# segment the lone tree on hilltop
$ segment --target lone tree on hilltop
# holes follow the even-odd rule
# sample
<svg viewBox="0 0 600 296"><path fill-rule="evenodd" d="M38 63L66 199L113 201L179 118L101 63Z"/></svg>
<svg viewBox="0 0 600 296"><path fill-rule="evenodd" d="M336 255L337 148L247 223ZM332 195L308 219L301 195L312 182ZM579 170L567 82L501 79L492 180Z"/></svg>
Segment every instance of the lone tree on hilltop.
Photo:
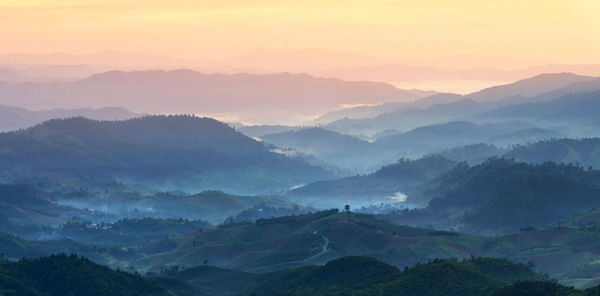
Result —
<svg viewBox="0 0 600 296"><path fill-rule="evenodd" d="M345 211L347 215L348 220L350 221L351 219L350 205L348 204L347 203L344 207Z"/></svg>

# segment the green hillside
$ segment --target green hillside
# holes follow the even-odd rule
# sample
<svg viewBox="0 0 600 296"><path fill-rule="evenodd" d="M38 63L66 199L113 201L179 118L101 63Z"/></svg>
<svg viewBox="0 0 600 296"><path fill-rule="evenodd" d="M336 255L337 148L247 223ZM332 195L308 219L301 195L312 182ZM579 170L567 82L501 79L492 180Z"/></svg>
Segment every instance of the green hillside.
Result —
<svg viewBox="0 0 600 296"><path fill-rule="evenodd" d="M477 256L504 258L523 263L532 262L536 269L560 280L569 281L568 273L600 258L600 229L593 224L585 227L574 226L543 229L526 228L516 233L486 237L397 225L370 215L332 211L302 215L258 220L254 223L229 224L210 229L139 246L137 258L127 263L139 270L155 272L175 266L188 267L207 265L253 272L265 272L323 263L336 258L347 256L370 256L400 268L408 267L437 258L453 258L462 259ZM589 287L600 273L592 273L577 283L578 287Z"/></svg>
<svg viewBox="0 0 600 296"><path fill-rule="evenodd" d="M132 263L138 269L155 271L162 266L173 264L191 266L203 265L205 259L211 265L250 271L266 271L286 269L292 267L323 263L334 258L350 255L370 255L381 258L396 265L407 266L415 264L419 261L441 257L457 256L456 252L437 244L438 237L429 235L429 230L398 225L378 219L374 216L354 213L349 214L335 210L329 210L310 214L258 220L254 223L230 224L172 239L178 245L169 251L142 258Z"/></svg>

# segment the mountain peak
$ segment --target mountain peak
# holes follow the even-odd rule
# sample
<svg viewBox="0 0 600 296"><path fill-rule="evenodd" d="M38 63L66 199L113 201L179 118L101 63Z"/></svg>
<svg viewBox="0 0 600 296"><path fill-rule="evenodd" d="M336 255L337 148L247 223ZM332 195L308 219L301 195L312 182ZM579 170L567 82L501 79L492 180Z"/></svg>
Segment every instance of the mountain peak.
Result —
<svg viewBox="0 0 600 296"><path fill-rule="evenodd" d="M528 78L517 81L517 82L534 81L542 81L557 80L559 81L572 79L570 80L592 80L596 78L594 77L575 74L571 72L562 72L560 73L544 73Z"/></svg>
<svg viewBox="0 0 600 296"><path fill-rule="evenodd" d="M520 80L509 84L495 86L467 95L467 97L476 101L495 101L513 97L531 97L555 90L566 86L575 83L594 80L599 78L588 76L584 76L564 72L566 73L547 73L541 74L525 79Z"/></svg>

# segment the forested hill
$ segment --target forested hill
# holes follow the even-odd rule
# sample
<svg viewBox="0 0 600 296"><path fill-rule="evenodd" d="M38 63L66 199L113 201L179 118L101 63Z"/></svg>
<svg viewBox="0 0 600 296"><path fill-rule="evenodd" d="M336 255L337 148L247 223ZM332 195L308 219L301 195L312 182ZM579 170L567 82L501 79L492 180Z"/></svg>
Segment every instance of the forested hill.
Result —
<svg viewBox="0 0 600 296"><path fill-rule="evenodd" d="M126 121L97 121L81 118L51 120L26 130L0 134L0 176L4 180L50 177L59 178L107 179L135 183L144 183L168 189L199 191L206 189L220 189L236 193L262 193L286 189L292 186L326 177L327 173L321 168L310 165L298 158L292 158L272 152L263 144L243 135L225 124L212 119L189 116L150 116Z"/></svg>
<svg viewBox="0 0 600 296"><path fill-rule="evenodd" d="M296 131L287 131L279 133L265 135L260 138L267 142L283 148L292 148L302 153L311 154L320 159L342 168L355 168L368 165L372 163L373 159L378 153L371 144L366 141L350 136L338 133L318 127L307 128Z"/></svg>
<svg viewBox="0 0 600 296"><path fill-rule="evenodd" d="M374 259L366 257L346 257L331 261L321 267L311 267L279 272L255 286L249 289L258 295L384 295L428 296L477 295L485 295L496 289L520 280L544 280L543 276L534 272L522 264L516 264L503 259L478 258L462 261L451 259L441 260L437 259L425 264L418 264L411 268L400 271L394 267Z"/></svg>
<svg viewBox="0 0 600 296"><path fill-rule="evenodd" d="M564 163L576 163L586 167L591 166L595 168L600 168L600 138L585 138L583 139L555 139L537 142L532 144L516 146L505 154L505 157L520 161L539 164L549 161Z"/></svg>
<svg viewBox="0 0 600 296"><path fill-rule="evenodd" d="M383 167L371 174L354 176L331 180L318 181L288 192L288 196L308 198L314 197L341 198L351 197L355 198L374 197L382 197L394 195L398 191L407 192L407 188L435 178L454 167L456 163L438 155L430 155L417 160L402 159L395 163Z"/></svg>
<svg viewBox="0 0 600 296"><path fill-rule="evenodd" d="M98 265L84 258L73 255L60 254L36 259L26 259L16 262L11 262L0 259L0 295L53 296L75 295L80 296L161 296L171 295L186 296L209 295L316 295L382 296L393 295L420 296L517 295L544 296L587 296L598 295L598 287L581 291L551 282L546 276L532 270L530 266L509 261L505 259L483 258L473 258L461 261L454 259L437 259L402 270L372 258L352 256L333 260L321 266L310 266L261 274L253 274L207 266L203 266L167 273L157 278L148 278Z"/></svg>
<svg viewBox="0 0 600 296"><path fill-rule="evenodd" d="M154 284L138 275L112 270L107 267L98 265L84 258L80 258L75 255L68 256L63 254L31 260L25 259L18 262L12 262L4 261L0 262L0 295L39 296L64 296L68 295L87 296L132 296L136 295L153 296L165 296L170 295L166 290Z"/></svg>
<svg viewBox="0 0 600 296"><path fill-rule="evenodd" d="M452 228L456 230L479 233L515 232L524 227L534 227L541 228L554 226L561 220L588 209L600 207L600 171L589 170L573 165L551 163L537 164L518 163L512 160L492 158L479 165L471 167L460 165L430 183L423 193L411 198L432 199L426 209L411 211L403 211L387 216L397 222L415 225L429 225L432 220L435 228Z"/></svg>

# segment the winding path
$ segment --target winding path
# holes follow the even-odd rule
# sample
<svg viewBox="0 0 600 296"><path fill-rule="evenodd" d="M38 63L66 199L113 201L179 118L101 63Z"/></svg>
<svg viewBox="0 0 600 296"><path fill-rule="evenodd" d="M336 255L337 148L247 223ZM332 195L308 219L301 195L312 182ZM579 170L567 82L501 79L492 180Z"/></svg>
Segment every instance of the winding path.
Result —
<svg viewBox="0 0 600 296"><path fill-rule="evenodd" d="M328 238L321 234L321 236L325 243L323 246L321 251L317 254L304 259L298 261L284 262L268 266L271 267L285 265L296 264L300 263L300 264L308 262L321 256L325 254L328 250L328 246L330 242L329 238Z"/></svg>
<svg viewBox="0 0 600 296"><path fill-rule="evenodd" d="M326 237L323 235L320 236L324 239L325 243L323 247L321 252L318 254L313 257L316 257L322 255L327 252L328 249L327 248L329 244L330 240Z"/></svg>
<svg viewBox="0 0 600 296"><path fill-rule="evenodd" d="M321 252L306 259L303 261L309 261L317 258L321 256L327 252L328 250L328 246L330 242L330 241L328 238L321 234L321 236L323 239L325 243L323 247L322 248Z"/></svg>

